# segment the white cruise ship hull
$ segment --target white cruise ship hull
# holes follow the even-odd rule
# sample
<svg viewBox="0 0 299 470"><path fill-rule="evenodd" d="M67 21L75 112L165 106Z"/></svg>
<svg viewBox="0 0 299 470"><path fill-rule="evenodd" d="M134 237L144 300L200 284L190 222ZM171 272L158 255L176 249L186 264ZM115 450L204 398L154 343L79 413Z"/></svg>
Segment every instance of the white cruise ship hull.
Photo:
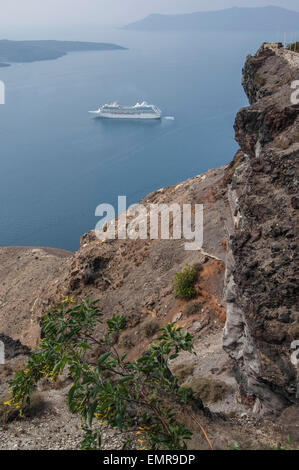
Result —
<svg viewBox="0 0 299 470"><path fill-rule="evenodd" d="M137 120L144 119L161 119L161 115L159 114L148 113L148 114L144 113L140 114L135 114L131 113L129 114L121 113L123 114L109 113L104 113L97 111L90 111L91 114L95 117L106 119L139 119Z"/></svg>

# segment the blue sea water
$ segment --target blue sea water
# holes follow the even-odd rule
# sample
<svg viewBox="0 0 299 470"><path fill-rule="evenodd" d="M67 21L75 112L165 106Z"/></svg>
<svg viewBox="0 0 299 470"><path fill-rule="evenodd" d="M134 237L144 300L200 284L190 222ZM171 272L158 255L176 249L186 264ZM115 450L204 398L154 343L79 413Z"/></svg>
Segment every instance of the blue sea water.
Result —
<svg viewBox="0 0 299 470"><path fill-rule="evenodd" d="M115 30L111 31L86 33L82 36L73 34L73 39L113 42L128 47L127 51L72 53L57 60L14 65L0 70L0 79L6 84L6 104L0 107L0 246L17 245L48 246L72 250L78 249L80 236L96 226L95 208L102 203L110 203L117 207L117 195L126 195L130 205L152 191L230 162L238 146L234 140L233 123L237 110L248 103L241 86L241 70L248 53L254 53L263 41L276 39L275 34L249 33L152 33ZM164 116L175 117L155 122L136 121L128 122L95 120L87 112L115 99L122 104L135 104L137 100L146 100L162 108Z"/></svg>

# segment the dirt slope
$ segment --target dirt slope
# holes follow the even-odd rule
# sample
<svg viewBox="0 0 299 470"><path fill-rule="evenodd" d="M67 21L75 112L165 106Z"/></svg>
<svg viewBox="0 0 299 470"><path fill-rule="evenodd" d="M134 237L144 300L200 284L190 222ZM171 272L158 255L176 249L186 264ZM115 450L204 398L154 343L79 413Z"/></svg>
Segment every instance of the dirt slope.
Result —
<svg viewBox="0 0 299 470"><path fill-rule="evenodd" d="M71 252L48 248L16 247L0 247L0 332L15 340L19 340L25 345L31 348L38 344L38 325L43 303L41 296L41 291L57 278L63 269L63 264L67 258L71 257Z"/></svg>

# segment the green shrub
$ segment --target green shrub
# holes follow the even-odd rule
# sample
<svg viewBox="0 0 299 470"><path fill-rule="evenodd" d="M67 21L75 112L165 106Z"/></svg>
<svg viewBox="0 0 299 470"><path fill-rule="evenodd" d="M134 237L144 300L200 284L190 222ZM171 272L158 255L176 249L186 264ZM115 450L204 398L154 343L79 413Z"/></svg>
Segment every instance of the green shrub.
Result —
<svg viewBox="0 0 299 470"><path fill-rule="evenodd" d="M83 423L84 435L80 449L96 449L101 447L102 427L106 421L111 428L118 428L124 440L124 448L131 440L132 432L140 435L139 443L144 448L156 450L178 450L187 448L186 442L193 435L182 423L178 422L174 410L187 405L193 394L180 389L177 378L171 374L168 366L170 360L176 359L181 351L193 352L192 338L190 334L171 324L160 330L160 336L140 358L130 362L126 360L127 354L121 356L111 340L111 336L125 328L126 322L125 317L115 316L106 322L106 334L96 338L92 335L98 323L102 323L102 315L96 301L83 300L80 305L73 305L72 300L66 299L44 317L42 325L42 337L40 349L31 354L24 371L17 372L10 383L11 395L10 405L21 410L30 404L32 395L39 381L45 377L53 381L66 370L72 383L68 393L67 402L71 412L80 416ZM101 347L101 353L90 363L87 357L91 355L86 353L94 344Z"/></svg>
<svg viewBox="0 0 299 470"><path fill-rule="evenodd" d="M191 266L186 266L183 271L179 272L175 275L174 282L173 281L175 296L184 299L191 299L196 295L196 291L193 285L197 277L197 271L195 267Z"/></svg>

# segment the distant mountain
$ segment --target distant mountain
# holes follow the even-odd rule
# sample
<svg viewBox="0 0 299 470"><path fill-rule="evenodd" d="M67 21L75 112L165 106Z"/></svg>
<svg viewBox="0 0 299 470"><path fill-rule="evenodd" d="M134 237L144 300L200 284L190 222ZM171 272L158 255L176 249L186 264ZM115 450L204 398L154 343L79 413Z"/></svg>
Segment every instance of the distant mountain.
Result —
<svg viewBox="0 0 299 470"><path fill-rule="evenodd" d="M249 8L243 8L235 7L228 9L216 11L200 12L188 14L172 15L168 15L152 14L141 20L125 26L125 29L134 30L147 30L151 31L176 30L195 30L208 31L259 30L294 31L298 30L299 24L299 12L291 11L283 8L272 6L267 7Z"/></svg>
<svg viewBox="0 0 299 470"><path fill-rule="evenodd" d="M16 62L31 62L43 60L51 60L56 59L65 55L69 52L78 51L96 51L119 50L123 50L126 49L114 44L104 43L84 42L62 41L49 41L45 40L37 41L20 41L0 40L0 62L7 63Z"/></svg>

